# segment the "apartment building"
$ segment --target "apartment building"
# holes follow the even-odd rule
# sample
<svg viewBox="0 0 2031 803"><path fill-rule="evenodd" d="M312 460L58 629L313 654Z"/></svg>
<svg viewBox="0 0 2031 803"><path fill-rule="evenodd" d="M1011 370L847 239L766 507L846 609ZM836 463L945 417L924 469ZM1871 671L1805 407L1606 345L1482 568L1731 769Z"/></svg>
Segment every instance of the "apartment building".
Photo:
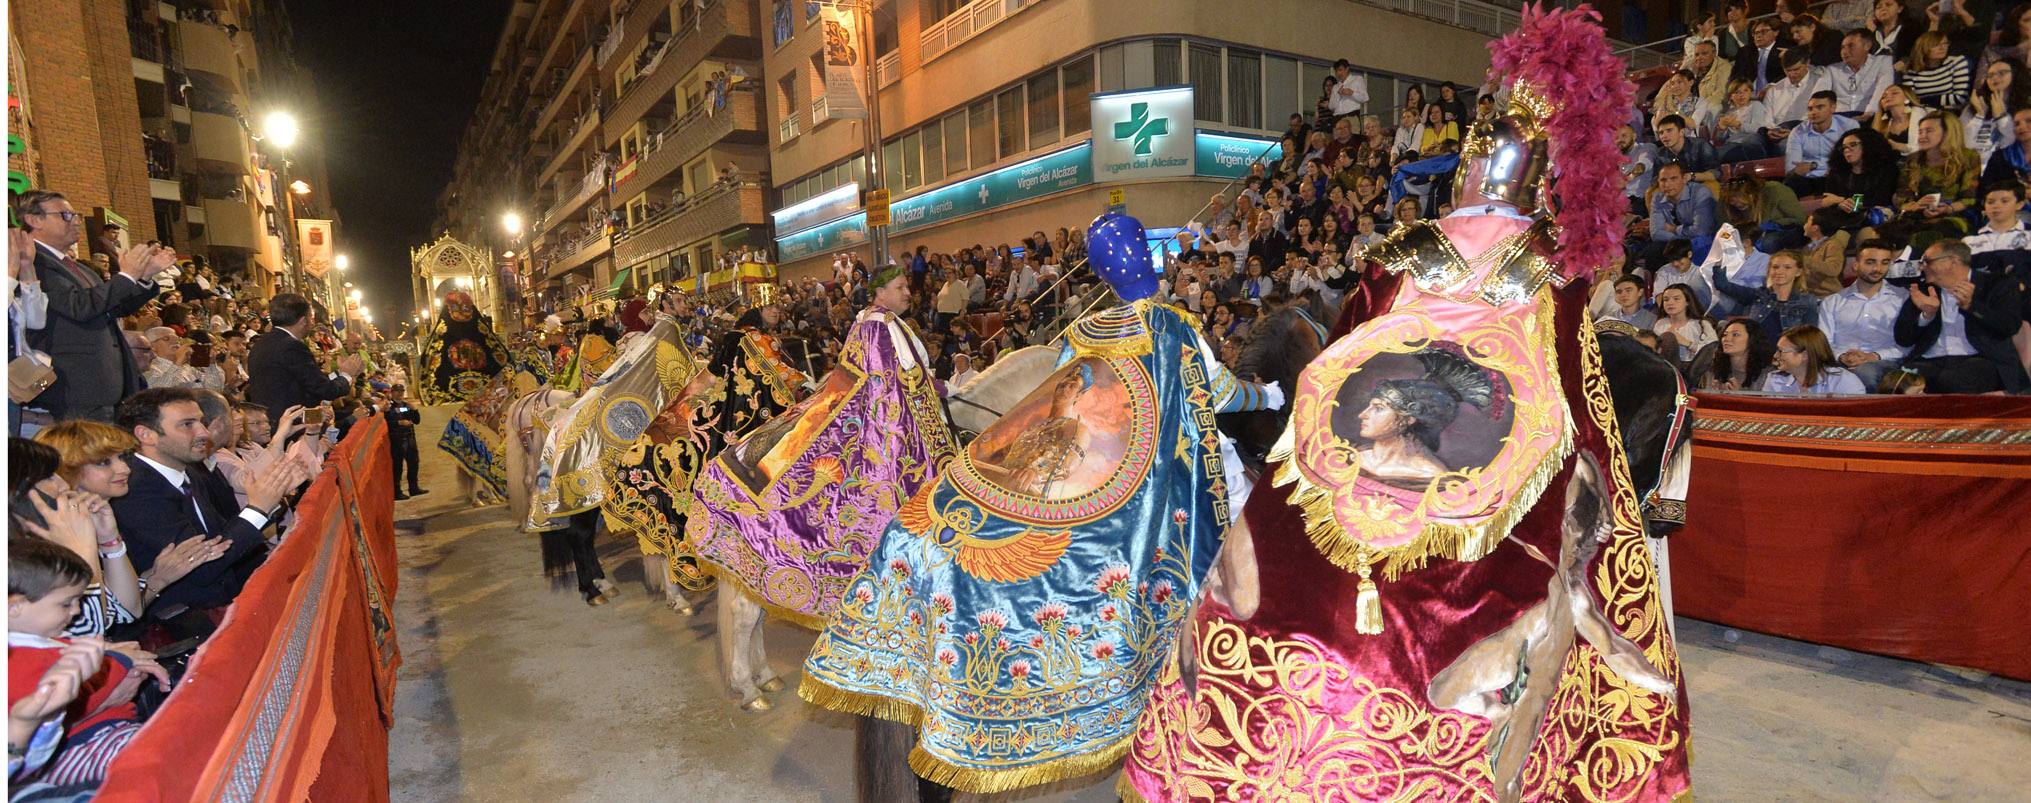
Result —
<svg viewBox="0 0 2031 803"><path fill-rule="evenodd" d="M516 282L509 294L519 302L519 312L531 318L611 296L625 288L680 282L733 248L766 245L767 156L757 0L537 0L517 3L496 50L478 110L461 145L454 179L441 198L442 229L468 242L491 244ZM526 224L520 234L504 227L500 219L512 211Z"/></svg>
<svg viewBox="0 0 2031 803"><path fill-rule="evenodd" d="M96 242L105 223L122 223L130 242L159 239L226 276L243 276L248 286L265 295L294 266L284 230L292 194L296 217L335 218L325 195L323 155L313 130L287 151L259 142L260 115L282 108L306 116L316 107L310 77L290 59L288 18L280 3L257 0L53 0L11 8L10 93L24 152L19 171L30 184L64 192L91 217L89 241ZM308 193L291 194L281 184L284 159Z"/></svg>
<svg viewBox="0 0 2031 803"><path fill-rule="evenodd" d="M1277 139L1291 113L1310 114L1335 59L1348 58L1367 78L1371 99L1365 110L1391 123L1409 85L1454 81L1470 96L1485 74L1489 36L1515 27L1515 10L1470 0L1388 3L1341 0L1288 0L1240 5L1213 0L880 0L871 11L886 184L891 194L891 252L925 245L934 251L1018 241L1035 231L1082 226L1107 208L1115 191L1127 209L1155 230L1188 222L1213 193L1248 171L1250 160L1280 156ZM859 191L869 187L861 120L839 120L824 106L822 10L806 0L772 0L765 69L768 99L769 169L779 191L773 213L775 251L785 276L828 275L833 254L845 250L867 259L870 249ZM1159 129L1178 157L1109 163L1105 153L1115 142ZM1142 95L1136 90L1184 88Z"/></svg>

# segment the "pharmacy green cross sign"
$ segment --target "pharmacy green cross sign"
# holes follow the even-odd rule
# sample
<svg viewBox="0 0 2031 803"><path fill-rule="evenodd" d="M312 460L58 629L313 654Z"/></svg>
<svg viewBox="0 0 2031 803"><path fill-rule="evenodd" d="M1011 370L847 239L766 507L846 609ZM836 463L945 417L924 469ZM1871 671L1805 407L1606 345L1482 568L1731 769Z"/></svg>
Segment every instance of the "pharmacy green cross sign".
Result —
<svg viewBox="0 0 2031 803"><path fill-rule="evenodd" d="M1135 102L1130 109L1130 119L1115 123L1113 129L1116 140L1133 138L1133 153L1138 156L1149 156L1152 152L1152 140L1154 136L1168 134L1168 118L1151 118L1149 112L1149 104L1145 102Z"/></svg>

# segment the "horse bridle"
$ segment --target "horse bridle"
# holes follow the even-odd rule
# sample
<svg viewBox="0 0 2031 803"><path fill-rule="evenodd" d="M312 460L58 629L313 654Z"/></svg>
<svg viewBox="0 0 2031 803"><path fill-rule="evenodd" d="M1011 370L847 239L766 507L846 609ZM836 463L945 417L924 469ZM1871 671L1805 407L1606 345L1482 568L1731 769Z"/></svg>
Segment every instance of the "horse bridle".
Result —
<svg viewBox="0 0 2031 803"><path fill-rule="evenodd" d="M1004 415L1003 412L976 402L957 396L948 396L946 399L948 403L954 403L963 404L988 413L998 418Z"/></svg>

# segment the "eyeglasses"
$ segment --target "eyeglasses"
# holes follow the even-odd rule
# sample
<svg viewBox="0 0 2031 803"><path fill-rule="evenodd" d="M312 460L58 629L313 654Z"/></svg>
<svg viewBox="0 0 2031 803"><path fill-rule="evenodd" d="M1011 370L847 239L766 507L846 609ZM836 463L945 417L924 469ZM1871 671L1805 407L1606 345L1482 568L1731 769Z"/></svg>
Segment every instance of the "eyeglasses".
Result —
<svg viewBox="0 0 2031 803"><path fill-rule="evenodd" d="M58 210L54 211L38 211L30 214L41 216L55 216L67 223L75 222L82 216L78 213L71 210Z"/></svg>

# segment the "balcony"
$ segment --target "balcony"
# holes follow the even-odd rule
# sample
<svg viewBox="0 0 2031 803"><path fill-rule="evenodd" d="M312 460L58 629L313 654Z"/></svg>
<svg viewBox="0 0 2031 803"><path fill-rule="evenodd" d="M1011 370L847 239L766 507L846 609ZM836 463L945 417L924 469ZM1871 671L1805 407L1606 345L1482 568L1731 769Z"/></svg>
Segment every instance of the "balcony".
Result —
<svg viewBox="0 0 2031 803"><path fill-rule="evenodd" d="M546 275L552 277L569 272L610 251L612 245L602 226L575 238L560 244L550 257Z"/></svg>
<svg viewBox="0 0 2031 803"><path fill-rule="evenodd" d="M690 69L708 56L759 57L759 46L750 9L740 4L721 0L708 7L693 19L693 26L678 30L652 69L637 78L615 101L609 119L621 123L611 128L609 145L617 143L622 129L639 119L662 99L670 95L678 80Z"/></svg>
<svg viewBox="0 0 2031 803"><path fill-rule="evenodd" d="M899 51L892 50L887 54L877 59L876 65L877 83L878 88L886 88L899 80L901 68L900 64Z"/></svg>
<svg viewBox="0 0 2031 803"><path fill-rule="evenodd" d="M251 160L248 139L239 119L235 117L205 112L192 112L191 137L193 154L197 159L226 166L243 173Z"/></svg>
<svg viewBox="0 0 2031 803"><path fill-rule="evenodd" d="M256 250L259 246L254 209L248 202L229 199L205 199L203 203L206 241L211 246Z"/></svg>
<svg viewBox="0 0 2031 803"><path fill-rule="evenodd" d="M235 87L240 85L242 71L240 65L237 48L233 39L223 28L208 23L191 20L182 20L178 24L182 45L183 66L188 70L207 73L225 80Z"/></svg>
<svg viewBox="0 0 2031 803"><path fill-rule="evenodd" d="M583 204L599 194L604 188L604 177L606 166L603 160L597 164L577 183L572 195L562 200L548 209L538 221L534 228L539 236L547 231L546 224L560 223L571 218Z"/></svg>
<svg viewBox="0 0 2031 803"><path fill-rule="evenodd" d="M578 154L586 142L591 132L597 128L601 116L596 109L590 109L573 123L572 132L563 145L553 154L546 159L542 168L537 175L536 180L539 184L545 182L568 161Z"/></svg>
<svg viewBox="0 0 2031 803"><path fill-rule="evenodd" d="M694 109L662 132L649 138L633 172L625 179L616 182L616 192L632 193L654 185L714 145L732 138L751 143L762 143L761 102L755 89L744 88L729 91L724 107L708 116L704 105Z"/></svg>
<svg viewBox="0 0 2031 803"><path fill-rule="evenodd" d="M598 48L596 60L605 80L613 77L609 69L617 64L615 56L634 52L647 35L651 25L657 17L672 8L672 0L633 0L615 15L619 21Z"/></svg>
<svg viewBox="0 0 2031 803"><path fill-rule="evenodd" d="M718 184L684 203L655 214L633 227L619 238L614 248L617 268L630 267L648 259L744 225L761 225L766 221L763 192L757 176L743 176L728 184Z"/></svg>
<svg viewBox="0 0 2031 803"><path fill-rule="evenodd" d="M998 24L1027 6L1036 4L1040 0L975 0L923 30L920 36L921 60L928 62L944 52Z"/></svg>
<svg viewBox="0 0 2031 803"><path fill-rule="evenodd" d="M529 132L532 138L540 135L547 127L552 119L557 115L568 100L577 94L574 90L592 68L589 59L582 57L565 77L551 86L545 88L551 95Z"/></svg>

